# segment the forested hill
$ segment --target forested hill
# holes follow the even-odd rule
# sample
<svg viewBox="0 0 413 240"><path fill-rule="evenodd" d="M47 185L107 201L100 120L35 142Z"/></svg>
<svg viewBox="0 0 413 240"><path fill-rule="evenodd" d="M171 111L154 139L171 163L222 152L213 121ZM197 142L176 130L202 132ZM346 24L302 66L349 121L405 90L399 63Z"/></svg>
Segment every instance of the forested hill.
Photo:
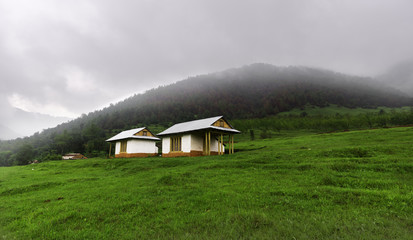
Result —
<svg viewBox="0 0 413 240"><path fill-rule="evenodd" d="M10 149L9 154L13 154L19 146L27 144L32 146L36 155L40 155L52 152L62 153L71 152L89 153L107 150L104 139L119 131L134 127L158 124L166 127L178 122L220 115L224 115L229 119L256 118L274 115L280 112L307 105L324 106L331 104L348 107L358 107L371 108L379 106L394 107L412 105L412 99L395 90L381 86L369 78L356 77L325 70L303 67L278 67L266 64L255 64L233 69L221 72L193 77L167 86L162 86L134 96L104 109L90 113L70 122L62 124L55 128L46 130L29 138L10 141L0 143L0 153Z"/></svg>
<svg viewBox="0 0 413 240"><path fill-rule="evenodd" d="M123 128L140 123L144 124L163 123L171 123L223 114L230 119L241 118L262 117L275 114L308 104L318 106L325 106L332 104L348 107L362 107L369 108L379 106L387 106L392 107L408 105L413 101L401 93L395 90L378 85L369 78L355 77L324 70L302 67L277 67L266 64L254 64L244 67L206 75L192 77L174 84L150 90L144 94L136 95L106 109L89 115L100 123L99 125L107 129L116 128Z"/></svg>

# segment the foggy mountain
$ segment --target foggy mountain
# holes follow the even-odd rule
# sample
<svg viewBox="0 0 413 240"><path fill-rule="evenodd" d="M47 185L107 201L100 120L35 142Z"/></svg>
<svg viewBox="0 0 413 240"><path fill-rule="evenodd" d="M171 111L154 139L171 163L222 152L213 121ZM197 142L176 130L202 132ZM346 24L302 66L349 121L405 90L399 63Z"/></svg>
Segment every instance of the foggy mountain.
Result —
<svg viewBox="0 0 413 240"><path fill-rule="evenodd" d="M175 123L214 116L223 115L229 119L236 119L261 118L308 105L323 107L333 104L340 106L352 108L360 107L367 108L374 108L379 106L396 107L413 105L413 99L408 97L399 91L379 84L371 78L352 76L321 69L302 67L278 67L267 64L253 64L246 66L209 74L192 77L166 86L161 86L141 94L135 95L111 106L82 116L74 120L43 131L30 137L9 142L0 142L0 151L14 151L24 144L31 144L36 151L37 156L46 156L51 153L81 152L95 157L99 153L104 153L107 149L106 139L123 130L157 124L161 127L168 127ZM25 124L39 123L47 116L34 115L21 111L16 111L18 118L25 119ZM23 130L21 121L18 130Z"/></svg>
<svg viewBox="0 0 413 240"><path fill-rule="evenodd" d="M4 140L13 139L20 137L22 137L23 136L6 127L0 124L0 140Z"/></svg>
<svg viewBox="0 0 413 240"><path fill-rule="evenodd" d="M7 116L0 120L0 125L2 125L2 128L0 128L0 139L5 140L13 139L19 137L30 136L36 132L40 132L44 129L55 127L59 124L71 120L70 118L62 117L55 117L48 115L28 112L21 110L17 108L13 108ZM32 130L36 128L38 130Z"/></svg>
<svg viewBox="0 0 413 240"><path fill-rule="evenodd" d="M225 115L228 119L243 118L256 118L274 115L278 113L307 105L312 105L322 107L332 104L353 108L357 107L374 108L379 106L398 107L412 104L412 99L397 90L378 84L370 78L352 76L321 69L302 67L278 67L267 64L254 64L243 67L231 69L225 71L192 77L166 86L162 86L131 97L102 110L96 111L61 126L54 131L62 132L63 130L80 129L88 123L93 122L99 127L108 131L114 129L127 129L133 126L141 126L153 124L166 124L219 115Z"/></svg>
<svg viewBox="0 0 413 240"><path fill-rule="evenodd" d="M378 77L378 78L380 82L388 84L397 89L413 97L413 60L409 60L411 61L407 61L400 63L392 68L382 75Z"/></svg>
<svg viewBox="0 0 413 240"><path fill-rule="evenodd" d="M229 118L241 118L262 117L272 115L298 107L302 107L308 104L322 107L331 104L353 108L358 107L373 108L379 106L397 107L411 104L412 100L399 91L379 84L370 78L352 76L321 69L302 67L278 67L267 64L254 64L243 67L231 69L221 72L193 77L173 84L148 91L144 94L136 95L102 111L91 114L99 119L103 117L107 121L102 121L104 128L123 128L139 123L149 124L154 123L177 122L217 115L224 114ZM120 117L118 118L113 117L114 112Z"/></svg>
<svg viewBox="0 0 413 240"><path fill-rule="evenodd" d="M395 89L379 84L371 78L346 75L328 70L297 66L279 67L268 64L257 63L237 68L230 69L220 72L191 77L173 84L152 89L142 94L138 94L102 110L93 112L48 131L60 133L64 130L80 129L88 123L93 122L99 127L108 131L114 129L127 129L133 126L138 126L154 124L166 124L219 115L225 115L228 119L241 118L256 118L274 115L278 113L307 105L312 105L322 107L331 104L353 108L357 107L372 108L380 106L396 107L410 105L412 104L412 99ZM15 108L12 117L6 122L0 122L8 128L25 136L33 134L33 128L40 130L52 127L71 119L26 112ZM406 71L401 76L408 76L409 69L402 68ZM6 138L1 132L0 138Z"/></svg>

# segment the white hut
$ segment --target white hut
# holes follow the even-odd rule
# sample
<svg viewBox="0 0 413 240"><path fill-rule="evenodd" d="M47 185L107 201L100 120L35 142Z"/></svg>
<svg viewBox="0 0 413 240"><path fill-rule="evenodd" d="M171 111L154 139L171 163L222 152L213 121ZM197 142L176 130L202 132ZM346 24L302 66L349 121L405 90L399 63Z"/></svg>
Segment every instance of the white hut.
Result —
<svg viewBox="0 0 413 240"><path fill-rule="evenodd" d="M225 153L224 136L226 136L230 154L234 152L234 135L241 132L235 129L225 120L223 116L209 118L176 124L157 135L162 137L162 157L189 156L216 155L222 155Z"/></svg>
<svg viewBox="0 0 413 240"><path fill-rule="evenodd" d="M158 147L154 144L161 139L155 137L155 135L150 132L147 128L143 127L143 128L132 129L130 130L124 131L118 134L113 137L106 140L106 141L111 143L114 142L115 144L115 157L118 158L143 157L158 155Z"/></svg>
<svg viewBox="0 0 413 240"><path fill-rule="evenodd" d="M79 153L69 153L62 156L63 161L64 160L69 160L82 159L86 159L88 158L83 155Z"/></svg>

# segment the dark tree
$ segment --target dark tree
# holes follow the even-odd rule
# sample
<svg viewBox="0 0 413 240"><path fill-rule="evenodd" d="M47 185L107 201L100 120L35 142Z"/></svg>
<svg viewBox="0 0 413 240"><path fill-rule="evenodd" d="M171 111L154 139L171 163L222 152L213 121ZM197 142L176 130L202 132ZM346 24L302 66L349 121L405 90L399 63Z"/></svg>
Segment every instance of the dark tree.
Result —
<svg viewBox="0 0 413 240"><path fill-rule="evenodd" d="M28 144L23 144L12 157L13 161L15 165L25 165L33 161L35 154L34 150L32 145Z"/></svg>

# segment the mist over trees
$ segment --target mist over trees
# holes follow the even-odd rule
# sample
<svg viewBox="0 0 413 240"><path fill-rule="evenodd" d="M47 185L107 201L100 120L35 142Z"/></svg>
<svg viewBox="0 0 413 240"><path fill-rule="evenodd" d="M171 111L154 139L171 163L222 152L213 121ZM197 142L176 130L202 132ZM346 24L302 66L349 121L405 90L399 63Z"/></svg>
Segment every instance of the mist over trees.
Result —
<svg viewBox="0 0 413 240"><path fill-rule="evenodd" d="M28 136L34 134L35 131L32 129L45 129L49 127L59 125L57 124L71 120L70 118L62 117L56 117L48 115L24 111L20 109L12 107L5 107L9 109L5 111L8 113L2 112L0 115L0 139L5 140L12 139L24 136Z"/></svg>
<svg viewBox="0 0 413 240"><path fill-rule="evenodd" d="M358 107L373 108L380 106L395 107L412 105L412 99L393 89L380 86L369 78L346 75L326 70L303 67L277 67L266 64L253 64L241 68L231 69L222 72L192 77L168 86L163 86L150 90L143 94L138 94L104 109L86 114L77 119L43 131L27 138L0 142L0 165L9 165L14 163L9 159L14 159L21 150L21 146L29 145L33 147L31 156L44 160L59 158L60 155L70 152L79 152L91 157L105 155L108 149L105 139L123 130L141 126L156 125L165 128L175 123L196 119L222 115L229 119L240 119L263 118L296 108L300 108L309 105L323 107L333 104L340 106L352 108ZM33 157L25 159L29 162Z"/></svg>
<svg viewBox="0 0 413 240"><path fill-rule="evenodd" d="M404 61L394 66L383 74L378 77L378 80L395 88L413 97L413 60L408 60L410 61Z"/></svg>
<svg viewBox="0 0 413 240"><path fill-rule="evenodd" d="M0 124L0 134L1 132L0 140L3 139L11 139L20 137L20 135L9 128L4 126L5 125Z"/></svg>

